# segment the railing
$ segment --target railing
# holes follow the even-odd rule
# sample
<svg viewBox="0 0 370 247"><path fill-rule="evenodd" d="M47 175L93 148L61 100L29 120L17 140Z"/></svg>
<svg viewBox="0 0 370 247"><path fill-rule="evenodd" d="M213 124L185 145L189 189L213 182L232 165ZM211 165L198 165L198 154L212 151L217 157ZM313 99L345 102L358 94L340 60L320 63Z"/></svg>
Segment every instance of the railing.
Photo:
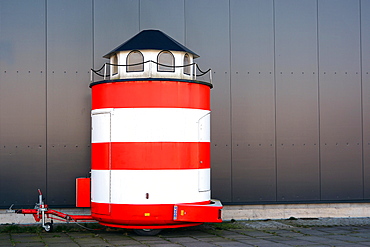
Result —
<svg viewBox="0 0 370 247"><path fill-rule="evenodd" d="M202 71L199 67L197 63L187 64L188 65L173 66L159 63L152 60L149 60L144 62L133 64L125 65L106 63L99 69L97 70L91 69L90 77L90 81L93 82L93 74L95 74L101 77L105 80L109 77L110 79L111 75L107 74L108 70L112 71L111 67L117 66L118 67L127 67L141 65L148 63L149 63L149 73L151 78L152 72L152 65L153 63L157 65L158 65L175 69L177 68L181 68L193 66L193 68L192 72L190 72L191 79L193 80L197 80L197 78L206 74L209 73L209 80L212 85L212 73L211 69L205 70L207 71ZM199 70L200 74L195 73ZM100 72L103 71L103 73Z"/></svg>

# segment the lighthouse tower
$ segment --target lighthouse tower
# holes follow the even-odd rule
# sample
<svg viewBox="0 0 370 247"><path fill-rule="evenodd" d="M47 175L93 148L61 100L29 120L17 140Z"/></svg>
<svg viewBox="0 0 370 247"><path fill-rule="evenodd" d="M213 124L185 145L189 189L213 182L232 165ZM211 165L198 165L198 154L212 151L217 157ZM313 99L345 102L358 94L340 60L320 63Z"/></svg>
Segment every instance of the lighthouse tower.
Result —
<svg viewBox="0 0 370 247"><path fill-rule="evenodd" d="M196 80L196 65L193 61L198 55L159 30L144 30L104 56L110 61L102 68L104 80L91 83L92 97L92 153L91 176L91 213L93 218L103 225L124 228L130 228L149 234L157 233L158 229L191 226L207 222L221 222L221 202L211 199L210 182L210 95L211 83Z"/></svg>

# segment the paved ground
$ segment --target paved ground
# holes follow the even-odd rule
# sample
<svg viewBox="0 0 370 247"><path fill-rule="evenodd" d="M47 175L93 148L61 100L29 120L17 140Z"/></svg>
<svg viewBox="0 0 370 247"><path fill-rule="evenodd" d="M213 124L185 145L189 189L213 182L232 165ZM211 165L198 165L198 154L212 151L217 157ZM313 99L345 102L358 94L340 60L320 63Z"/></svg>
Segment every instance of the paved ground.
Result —
<svg viewBox="0 0 370 247"><path fill-rule="evenodd" d="M262 247L287 246L370 246L370 218L357 218L355 219L321 219L299 220L265 221L259 221L229 222L218 224L207 224L200 226L188 228L164 230L157 236L138 236L128 230L104 229L92 231L80 230L76 229L76 224L71 228L63 226L57 226L54 232L48 233L35 227L2 226L0 229L0 246L25 246L29 247L42 246L53 246L57 247L82 246L86 247L99 246L103 247L108 246L142 246L165 247L185 246L188 247L200 247L223 246L227 247L242 246L258 246Z"/></svg>

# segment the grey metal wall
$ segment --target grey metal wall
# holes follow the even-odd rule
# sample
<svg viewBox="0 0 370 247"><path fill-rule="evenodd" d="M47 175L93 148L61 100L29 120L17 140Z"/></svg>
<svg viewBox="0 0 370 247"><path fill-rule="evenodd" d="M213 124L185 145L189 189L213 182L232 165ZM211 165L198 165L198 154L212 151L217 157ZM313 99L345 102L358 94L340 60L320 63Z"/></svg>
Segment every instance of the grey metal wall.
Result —
<svg viewBox="0 0 370 247"><path fill-rule="evenodd" d="M197 61L203 69L212 68L214 87L212 91L212 196L228 203L260 203L369 201L370 197L370 35L370 0L159 0L18 0L12 1L0 0L0 207L33 205L37 198L37 189L41 188L46 193L49 206L72 206L75 201L74 181L76 177L88 175L90 159L90 109L89 68L100 67L105 61L102 56L143 29L160 29L199 54Z"/></svg>

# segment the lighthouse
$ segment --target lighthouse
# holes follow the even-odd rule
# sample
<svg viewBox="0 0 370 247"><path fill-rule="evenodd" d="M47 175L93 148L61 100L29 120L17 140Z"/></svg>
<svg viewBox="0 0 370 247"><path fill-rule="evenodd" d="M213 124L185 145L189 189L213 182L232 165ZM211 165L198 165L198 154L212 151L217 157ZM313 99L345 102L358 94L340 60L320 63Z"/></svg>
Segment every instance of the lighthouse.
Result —
<svg viewBox="0 0 370 247"><path fill-rule="evenodd" d="M193 226L208 222L222 222L221 213L222 205L220 201L211 199L210 180L210 91L212 87L211 77L209 82L197 80L196 71L198 67L194 60L198 55L159 30L144 30L104 56L109 60L99 71L91 70L104 78L89 85L92 91L91 130L91 178L76 178L76 207L91 207L91 215L68 215L48 208L43 201L40 189L38 206L34 209L19 209L16 213L33 214L36 221L42 220L42 225L46 231L52 231L52 223L45 223L50 214L69 221L94 220L105 226L134 229L139 235L155 235L162 229Z"/></svg>
<svg viewBox="0 0 370 247"><path fill-rule="evenodd" d="M44 202L41 190L39 190L39 201L34 209L21 209L14 212L20 214L32 214L37 222L41 220L43 229L49 232L53 230L53 221L45 222L48 218L70 221L85 221L94 220L105 226L133 229L139 235L155 235L163 229L193 226L208 222L222 222L221 214L222 206L220 201L211 199L210 176L210 93L212 82L210 70L202 72L194 61L198 55L161 31L157 30L144 30L133 37L104 56L109 60L101 69L92 71L104 79L90 83L92 93L91 128L91 178L76 178L76 207L91 207L91 215L70 215L50 209ZM210 78L209 82L197 80L197 69L203 74L209 72Z"/></svg>

